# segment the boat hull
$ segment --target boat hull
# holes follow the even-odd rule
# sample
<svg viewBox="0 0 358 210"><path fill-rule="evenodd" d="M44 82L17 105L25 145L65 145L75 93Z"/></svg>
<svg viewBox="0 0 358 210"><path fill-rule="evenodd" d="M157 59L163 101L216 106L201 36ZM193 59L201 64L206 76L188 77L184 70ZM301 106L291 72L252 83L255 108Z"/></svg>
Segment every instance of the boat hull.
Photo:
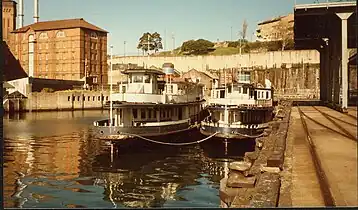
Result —
<svg viewBox="0 0 358 210"><path fill-rule="evenodd" d="M223 127L218 127L205 125L201 125L200 132L202 134L206 136L210 136L216 133L215 137L221 139L247 139L251 137L254 138L254 136L258 136L258 135L262 134L265 128L268 127L268 124L262 124L258 126L260 127L258 128L243 128Z"/></svg>
<svg viewBox="0 0 358 210"><path fill-rule="evenodd" d="M188 122L183 123L163 126L149 126L131 127L127 127L111 126L113 127L105 126L99 126L95 128L96 137L100 139L105 140L120 141L128 139L141 138L139 137L154 139L160 139L179 134L180 133L187 132L194 129L198 128L197 124L192 125Z"/></svg>

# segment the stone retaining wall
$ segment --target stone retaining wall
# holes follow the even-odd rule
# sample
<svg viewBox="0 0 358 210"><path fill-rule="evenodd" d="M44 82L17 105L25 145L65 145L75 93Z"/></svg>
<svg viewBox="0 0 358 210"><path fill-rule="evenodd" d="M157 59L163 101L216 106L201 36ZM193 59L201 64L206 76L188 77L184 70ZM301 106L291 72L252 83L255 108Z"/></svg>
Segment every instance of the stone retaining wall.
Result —
<svg viewBox="0 0 358 210"><path fill-rule="evenodd" d="M263 136L256 139L256 146L254 152L246 152L245 154L244 161L230 163L230 170L228 178L221 179L220 188L221 207L239 208L242 207L277 207L278 205L281 183L281 170L283 169L284 155L286 147L286 140L292 103L288 101L279 101L279 105L276 107L275 112L276 115L274 119L270 124L269 128L265 129Z"/></svg>

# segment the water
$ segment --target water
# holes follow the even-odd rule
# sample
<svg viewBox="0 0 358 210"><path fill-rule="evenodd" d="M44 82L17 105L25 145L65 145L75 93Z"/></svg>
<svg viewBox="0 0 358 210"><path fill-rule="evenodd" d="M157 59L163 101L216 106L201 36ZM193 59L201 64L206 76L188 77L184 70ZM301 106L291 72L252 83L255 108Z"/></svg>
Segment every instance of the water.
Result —
<svg viewBox="0 0 358 210"><path fill-rule="evenodd" d="M112 163L107 145L92 136L91 132L92 123L107 114L100 111L79 111L77 112L60 112L28 113L4 118L4 207L41 208L65 208L69 207L106 208L139 207L219 207L220 203L219 194L219 183L227 171L227 159L241 159L245 151L253 151L253 141L246 141L238 143L230 143L226 153L223 142L213 141L204 144L181 147L160 146L154 145L147 147L122 151L120 148Z"/></svg>

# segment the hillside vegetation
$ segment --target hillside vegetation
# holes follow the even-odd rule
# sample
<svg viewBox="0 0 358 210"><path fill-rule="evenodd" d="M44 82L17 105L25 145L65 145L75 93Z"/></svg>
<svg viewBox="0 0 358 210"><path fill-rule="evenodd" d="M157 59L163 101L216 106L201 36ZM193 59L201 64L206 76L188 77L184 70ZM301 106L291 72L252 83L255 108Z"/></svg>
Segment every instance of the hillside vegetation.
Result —
<svg viewBox="0 0 358 210"><path fill-rule="evenodd" d="M234 42L227 42L227 46L221 46L214 48L209 48L207 49L211 49L204 53L194 53L192 54L187 51L183 51L183 46L177 48L173 51L166 51L160 52L152 56L186 56L209 55L215 55L219 56L224 55L230 55L239 54L240 52L240 44L239 40ZM245 40L241 42L241 49L242 53L248 53L274 51L278 51L282 50L282 45L280 41L264 42L249 42ZM291 40L284 50L292 50L294 49L294 45L293 40Z"/></svg>

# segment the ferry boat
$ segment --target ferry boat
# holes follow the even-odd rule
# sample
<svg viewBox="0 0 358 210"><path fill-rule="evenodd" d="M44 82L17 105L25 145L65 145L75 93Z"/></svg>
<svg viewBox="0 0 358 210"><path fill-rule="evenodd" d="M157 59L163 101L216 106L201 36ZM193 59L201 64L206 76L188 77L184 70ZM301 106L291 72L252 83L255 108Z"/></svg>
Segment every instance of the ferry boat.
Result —
<svg viewBox="0 0 358 210"><path fill-rule="evenodd" d="M153 69L128 69L121 72L127 76L127 81L121 84L118 92L110 93L110 102L104 106L110 110L110 117L107 119L93 122L98 138L114 141L118 141L135 138L164 139L167 141L173 140L172 136L177 137L179 133L184 133L192 129L198 129L200 122L205 116L202 117L202 111L204 107L203 90L203 86L195 83L191 83L174 76L176 71L173 65L168 65L161 70Z"/></svg>
<svg viewBox="0 0 358 210"><path fill-rule="evenodd" d="M218 81L214 81L212 91L206 107L210 115L201 122L200 132L208 137L216 132L215 138L234 139L255 138L262 134L264 129L268 127L268 123L273 119L273 112L274 108L273 103L273 91L271 87L271 82L267 79L265 80L266 86L250 84L250 71L239 72L239 82L232 82L219 87Z"/></svg>

